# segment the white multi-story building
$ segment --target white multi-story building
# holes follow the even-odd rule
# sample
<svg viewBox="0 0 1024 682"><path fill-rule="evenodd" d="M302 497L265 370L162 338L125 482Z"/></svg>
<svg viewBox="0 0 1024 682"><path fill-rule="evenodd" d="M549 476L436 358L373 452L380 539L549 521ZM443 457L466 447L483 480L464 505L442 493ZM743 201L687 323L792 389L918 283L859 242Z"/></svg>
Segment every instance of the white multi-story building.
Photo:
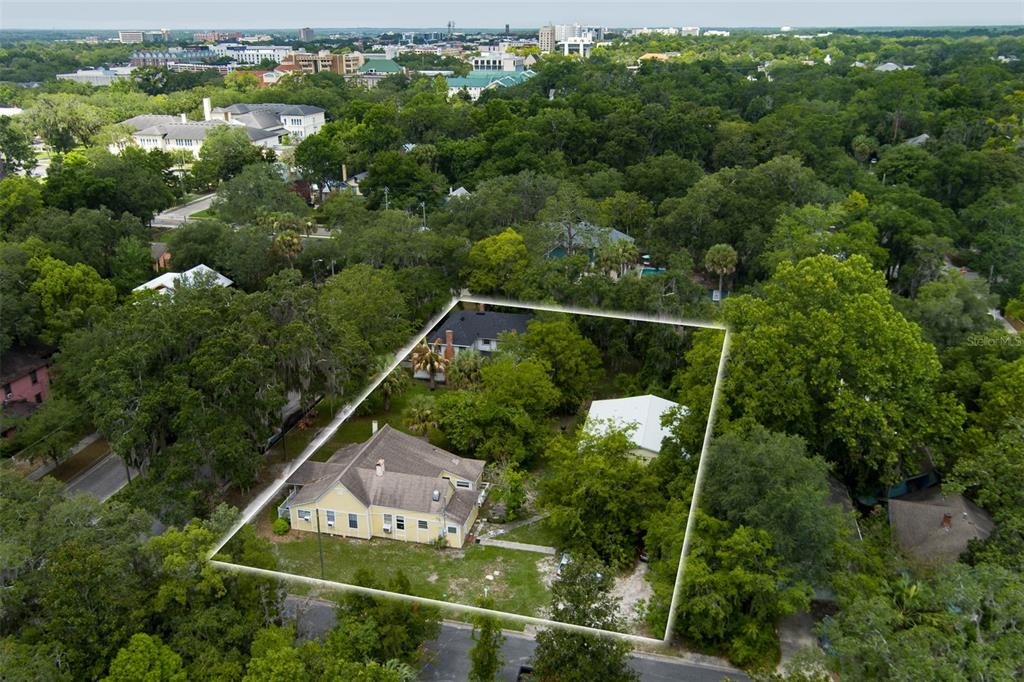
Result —
<svg viewBox="0 0 1024 682"><path fill-rule="evenodd" d="M145 32L141 31L118 31L118 39L120 43L125 44L143 43L145 40Z"/></svg>
<svg viewBox="0 0 1024 682"><path fill-rule="evenodd" d="M244 130L252 144L275 149L286 142L293 144L319 131L324 123L324 109L305 105L269 104L242 104L213 108L209 98L203 98L204 121L189 121L184 113L178 116L162 115L147 115L137 116L120 123L132 131L129 138L111 145L109 150L116 154L131 144L148 151L156 149L167 151L187 151L197 158L208 134L218 126L236 126Z"/></svg>
<svg viewBox="0 0 1024 682"><path fill-rule="evenodd" d="M472 68L475 71L500 71L511 72L524 70L524 59L522 56L503 51L497 52L484 52L471 58Z"/></svg>
<svg viewBox="0 0 1024 682"><path fill-rule="evenodd" d="M211 108L209 98L203 99L205 121L221 121L267 131L276 131L281 129L281 134L287 134L290 143L295 144L305 138L318 132L325 124L325 110L316 106L273 103L251 104L236 104L226 107Z"/></svg>
<svg viewBox="0 0 1024 682"><path fill-rule="evenodd" d="M559 48L563 55L568 56L578 56L585 59L590 57L591 52L593 48L593 42L590 37L570 37L558 43Z"/></svg>
<svg viewBox="0 0 1024 682"><path fill-rule="evenodd" d="M210 46L210 51L219 57L228 57L241 64L256 65L266 60L270 60L279 63L283 61L285 57L294 52L293 48L286 46L249 46L233 43L223 43Z"/></svg>

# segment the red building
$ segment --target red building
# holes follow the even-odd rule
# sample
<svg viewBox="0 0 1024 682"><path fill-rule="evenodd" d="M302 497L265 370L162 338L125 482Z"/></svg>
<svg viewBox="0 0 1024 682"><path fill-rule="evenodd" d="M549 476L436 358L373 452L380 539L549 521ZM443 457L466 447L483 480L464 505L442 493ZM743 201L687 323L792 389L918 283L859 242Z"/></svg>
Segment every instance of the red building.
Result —
<svg viewBox="0 0 1024 682"><path fill-rule="evenodd" d="M48 395L50 378L48 369L52 363L53 348L38 346L17 348L4 352L0 358L0 382L3 392L3 405L5 413L31 413L37 404L42 403Z"/></svg>

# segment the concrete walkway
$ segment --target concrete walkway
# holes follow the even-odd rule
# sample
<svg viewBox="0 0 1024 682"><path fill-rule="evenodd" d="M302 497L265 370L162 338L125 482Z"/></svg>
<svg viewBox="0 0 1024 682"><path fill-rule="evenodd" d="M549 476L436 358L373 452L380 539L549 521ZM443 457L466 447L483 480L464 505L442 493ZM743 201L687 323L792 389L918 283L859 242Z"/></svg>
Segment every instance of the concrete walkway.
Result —
<svg viewBox="0 0 1024 682"><path fill-rule="evenodd" d="M548 555L555 555L557 550L553 547L531 544L490 539L480 539L478 544L486 546L492 546L523 551L533 552Z"/></svg>
<svg viewBox="0 0 1024 682"><path fill-rule="evenodd" d="M188 222L189 218L194 214L200 211L210 208L212 202L216 195L214 192L200 197L186 204L170 208L155 216L151 224L155 227L176 228Z"/></svg>
<svg viewBox="0 0 1024 682"><path fill-rule="evenodd" d="M530 524L541 520L547 517L547 514L538 514L523 519L501 524L487 523L487 529L477 537L483 539L492 538Z"/></svg>

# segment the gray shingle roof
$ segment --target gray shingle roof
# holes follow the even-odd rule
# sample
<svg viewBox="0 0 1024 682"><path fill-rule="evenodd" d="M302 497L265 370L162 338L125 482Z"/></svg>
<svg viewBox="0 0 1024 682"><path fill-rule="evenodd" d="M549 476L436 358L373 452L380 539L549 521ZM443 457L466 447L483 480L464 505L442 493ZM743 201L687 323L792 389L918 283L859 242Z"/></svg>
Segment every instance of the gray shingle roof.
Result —
<svg viewBox="0 0 1024 682"><path fill-rule="evenodd" d="M338 484L342 485L364 504L404 509L412 512L441 513L464 522L475 505L477 492L455 488L451 482L440 477L444 471L468 480L477 481L481 475L485 464L482 460L462 458L434 446L423 440L398 431L386 425L365 443L348 445L338 451L326 462L304 462L288 480L288 485L303 486L292 499L293 504L313 503ZM384 473L380 477L375 473L378 460L384 460ZM434 490L439 491L441 499L437 502L432 499ZM454 491L445 505L445 499L450 491Z"/></svg>
<svg viewBox="0 0 1024 682"><path fill-rule="evenodd" d="M920 561L928 563L942 563L955 561L966 548L970 540L987 538L996 527L988 514L961 495L957 494L943 495L937 486L888 501L888 513L893 538L906 553ZM944 526L944 516L949 515L948 528Z"/></svg>
<svg viewBox="0 0 1024 682"><path fill-rule="evenodd" d="M490 311L476 311L468 310L452 312L427 336L428 343L438 338L445 342L445 332L449 330L453 332L455 346L470 346L478 339L497 339L499 334L511 331L521 334L527 333L527 324L533 315L526 313L509 313Z"/></svg>
<svg viewBox="0 0 1024 682"><path fill-rule="evenodd" d="M212 110L215 113L222 113L226 112L235 115L247 114L251 112L264 111L271 112L278 115L301 116L305 116L320 113L325 113L325 109L310 105L300 105L277 103L254 103L250 104L242 103L231 105L227 107L217 107Z"/></svg>

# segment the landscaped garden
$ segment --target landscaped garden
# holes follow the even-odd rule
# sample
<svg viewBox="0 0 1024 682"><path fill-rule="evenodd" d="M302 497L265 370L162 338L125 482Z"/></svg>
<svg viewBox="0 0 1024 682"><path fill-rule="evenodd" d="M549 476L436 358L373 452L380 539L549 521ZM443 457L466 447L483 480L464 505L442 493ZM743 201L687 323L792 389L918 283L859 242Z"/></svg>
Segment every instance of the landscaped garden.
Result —
<svg viewBox="0 0 1024 682"><path fill-rule="evenodd" d="M353 540L324 535L322 539L324 559L324 579L345 583L350 582L360 569L365 569L375 575L385 573L389 578L400 570L409 578L413 595L470 605L474 605L487 588L496 609L518 614L536 616L548 605L550 594L542 579L542 575L553 568L554 558L546 555L482 545L471 545L462 550L439 550L431 546L383 539ZM317 534L292 531L287 541L274 543L280 570L298 575L321 577Z"/></svg>

